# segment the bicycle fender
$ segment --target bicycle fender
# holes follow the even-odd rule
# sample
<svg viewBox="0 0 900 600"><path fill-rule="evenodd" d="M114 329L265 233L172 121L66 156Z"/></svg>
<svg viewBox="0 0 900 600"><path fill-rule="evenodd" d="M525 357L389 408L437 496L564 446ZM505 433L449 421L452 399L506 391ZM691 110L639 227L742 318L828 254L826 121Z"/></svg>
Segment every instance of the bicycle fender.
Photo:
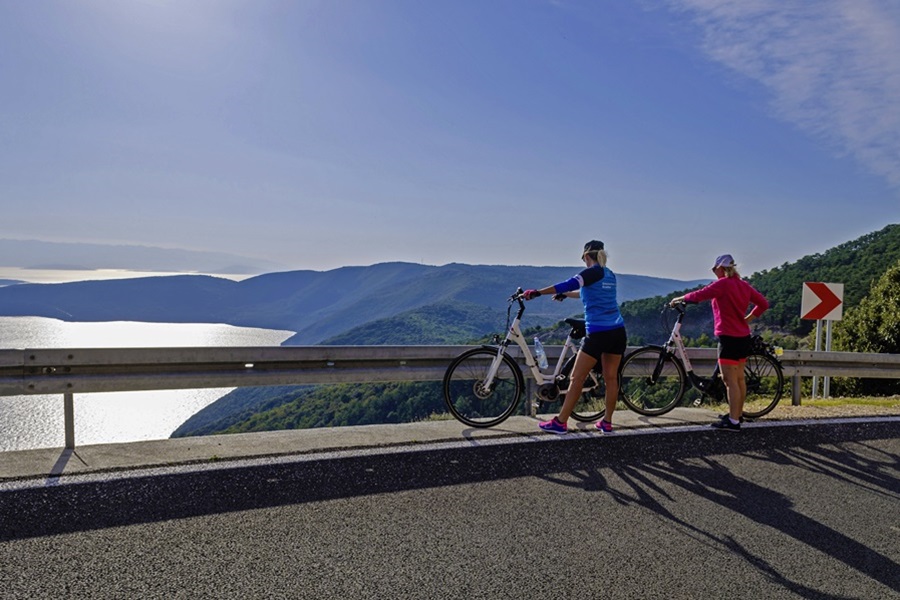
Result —
<svg viewBox="0 0 900 600"><path fill-rule="evenodd" d="M495 345L482 344L479 348L489 350L495 354L496 354L499 349L499 347ZM503 355L511 359L515 363L519 364L515 357L505 351L504 350Z"/></svg>
<svg viewBox="0 0 900 600"><path fill-rule="evenodd" d="M636 348L631 352L627 353L623 356L623 361L627 357L636 352L643 350L650 349L657 350L665 352L668 349L664 346L660 345L647 344Z"/></svg>

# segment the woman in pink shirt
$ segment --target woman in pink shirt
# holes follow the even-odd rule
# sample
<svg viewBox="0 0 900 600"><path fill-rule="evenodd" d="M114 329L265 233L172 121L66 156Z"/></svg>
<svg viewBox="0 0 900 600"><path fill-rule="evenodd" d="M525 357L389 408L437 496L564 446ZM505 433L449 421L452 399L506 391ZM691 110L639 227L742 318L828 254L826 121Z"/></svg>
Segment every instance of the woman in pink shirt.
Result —
<svg viewBox="0 0 900 600"><path fill-rule="evenodd" d="M718 360L722 377L726 387L730 413L724 416L711 427L738 432L746 394L744 367L751 348L751 331L748 323L765 312L770 305L765 297L739 276L732 255L726 254L717 257L713 269L718 280L701 289L670 300L670 304L683 303L698 303L710 299L714 316L714 332L718 339ZM752 311L748 311L752 303Z"/></svg>

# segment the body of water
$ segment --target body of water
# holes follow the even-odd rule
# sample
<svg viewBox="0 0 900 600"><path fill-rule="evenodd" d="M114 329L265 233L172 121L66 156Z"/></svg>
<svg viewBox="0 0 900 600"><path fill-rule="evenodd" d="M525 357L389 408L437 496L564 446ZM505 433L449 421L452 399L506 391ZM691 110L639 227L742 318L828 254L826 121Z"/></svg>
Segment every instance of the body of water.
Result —
<svg viewBox="0 0 900 600"><path fill-rule="evenodd" d="M0 280L11 280L20 282L41 284L46 283L63 283L90 280L105 280L182 275L188 274L199 275L205 274L198 272L193 273L153 271L140 271L121 269L103 269L87 270L67 269L63 270L55 269L38 269L0 266ZM239 281L254 276L250 274L207 274L211 276Z"/></svg>
<svg viewBox="0 0 900 600"><path fill-rule="evenodd" d="M192 346L278 346L295 332L290 331L237 327L221 324L184 324L127 322L73 323L38 317L0 317L0 349L31 348L187 347ZM196 390L171 390L140 392L118 392L74 395L76 445L135 441L168 438L175 429L196 412L231 390L232 387ZM0 451L64 446L63 395L0 397Z"/></svg>

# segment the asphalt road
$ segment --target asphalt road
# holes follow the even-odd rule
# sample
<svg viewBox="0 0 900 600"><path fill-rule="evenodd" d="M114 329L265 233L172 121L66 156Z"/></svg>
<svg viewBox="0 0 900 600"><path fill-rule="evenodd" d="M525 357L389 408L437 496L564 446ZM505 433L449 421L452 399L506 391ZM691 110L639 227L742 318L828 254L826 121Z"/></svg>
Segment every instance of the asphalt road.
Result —
<svg viewBox="0 0 900 600"><path fill-rule="evenodd" d="M900 420L884 422L757 427L734 433L695 428L603 436L591 435L434 446L410 451L370 451L193 471L175 469L148 474L111 474L55 485L41 482L0 490L0 595L4 598L540 598L781 598L868 599L900 598Z"/></svg>

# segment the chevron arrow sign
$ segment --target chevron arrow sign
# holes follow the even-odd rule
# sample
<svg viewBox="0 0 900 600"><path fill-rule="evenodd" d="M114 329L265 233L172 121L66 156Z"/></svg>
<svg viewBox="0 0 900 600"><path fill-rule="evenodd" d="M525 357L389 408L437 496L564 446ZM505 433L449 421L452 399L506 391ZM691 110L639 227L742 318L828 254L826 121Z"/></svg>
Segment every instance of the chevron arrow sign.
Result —
<svg viewBox="0 0 900 600"><path fill-rule="evenodd" d="M843 284L831 283L805 282L803 285L801 303L801 319L814 320L841 320L843 304Z"/></svg>

